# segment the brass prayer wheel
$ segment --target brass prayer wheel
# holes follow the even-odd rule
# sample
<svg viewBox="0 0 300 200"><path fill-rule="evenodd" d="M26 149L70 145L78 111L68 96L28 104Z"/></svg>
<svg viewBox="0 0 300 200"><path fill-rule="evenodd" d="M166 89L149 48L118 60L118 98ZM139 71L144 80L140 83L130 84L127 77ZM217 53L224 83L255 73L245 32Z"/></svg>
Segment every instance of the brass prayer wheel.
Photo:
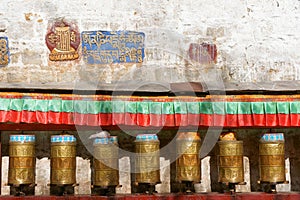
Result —
<svg viewBox="0 0 300 200"><path fill-rule="evenodd" d="M160 182L160 160L159 145L160 143L156 134L141 134L137 136L135 142L135 151L136 155L135 162L135 168L136 172L135 181L138 183L142 183L155 184Z"/></svg>
<svg viewBox="0 0 300 200"><path fill-rule="evenodd" d="M285 156L284 137L282 133L267 133L263 135L264 136L260 139L259 146L259 158L260 178L260 182L275 183L282 183L286 181L285 176Z"/></svg>
<svg viewBox="0 0 300 200"><path fill-rule="evenodd" d="M116 136L112 136L109 138L96 138L93 145L94 147L94 157L93 161L94 165L93 166L94 168L93 185L102 187L115 186L119 185L119 175L118 166L119 162L118 145L117 137Z"/></svg>
<svg viewBox="0 0 300 200"><path fill-rule="evenodd" d="M51 158L50 167L51 165L50 181L52 185L71 185L76 183L76 138L72 135L53 135L55 136L51 136Z"/></svg>
<svg viewBox="0 0 300 200"><path fill-rule="evenodd" d="M176 151L177 155L176 166L176 179L178 182L187 181L197 183L201 181L201 161L199 157L199 153L201 144L200 142L201 142L200 138L197 132L181 132L177 134L176 145Z"/></svg>
<svg viewBox="0 0 300 200"><path fill-rule="evenodd" d="M8 180L8 184L18 186L18 185L27 184L34 184L35 182L35 165L36 161L35 154L35 136L33 135L10 135L9 146L9 163Z"/></svg>
<svg viewBox="0 0 300 200"><path fill-rule="evenodd" d="M236 184L244 182L244 176L243 155L243 143L242 141L230 140L222 140L218 142L219 149L218 164L218 182L223 183L236 183Z"/></svg>

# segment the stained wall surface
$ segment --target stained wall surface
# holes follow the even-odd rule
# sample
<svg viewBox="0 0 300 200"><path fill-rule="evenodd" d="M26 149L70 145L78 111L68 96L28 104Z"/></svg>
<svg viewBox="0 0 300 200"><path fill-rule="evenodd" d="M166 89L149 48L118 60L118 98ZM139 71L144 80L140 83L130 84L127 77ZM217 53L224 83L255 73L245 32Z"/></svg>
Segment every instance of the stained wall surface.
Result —
<svg viewBox="0 0 300 200"><path fill-rule="evenodd" d="M292 80L300 80L299 70L300 66L298 53L300 44L299 34L300 30L299 14L300 2L296 0L241 1L235 0L230 2L224 1L191 1L167 0L161 1L155 0L138 2L131 0L119 1L115 0L109 1L91 1L85 0L69 1L38 1L2 0L0 11L0 36L8 36L11 60L7 66L0 68L0 81L12 83L18 82L35 83L66 82L71 84L77 81L88 81L111 82L129 80L141 80L175 82L190 81L207 81L211 80L224 81L250 82ZM79 48L79 59L72 61L55 62L49 60L49 51L45 43L45 37L49 28L49 23L58 19L63 19L74 22L78 26L79 32L86 31L105 30L110 31L127 30L144 32L146 36L145 47L145 58L142 65L130 64L102 65L87 65L83 62ZM216 65L206 65L191 61L187 53L190 43L201 43L204 42L217 44L218 54Z"/></svg>

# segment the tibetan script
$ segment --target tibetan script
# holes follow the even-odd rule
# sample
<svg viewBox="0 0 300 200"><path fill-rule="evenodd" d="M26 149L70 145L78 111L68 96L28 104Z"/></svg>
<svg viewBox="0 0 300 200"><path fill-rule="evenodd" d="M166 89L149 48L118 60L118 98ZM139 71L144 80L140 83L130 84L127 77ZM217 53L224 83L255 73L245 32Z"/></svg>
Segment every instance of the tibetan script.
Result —
<svg viewBox="0 0 300 200"><path fill-rule="evenodd" d="M6 37L0 37L0 66L4 66L8 64L9 62L9 53L8 42L8 38Z"/></svg>
<svg viewBox="0 0 300 200"><path fill-rule="evenodd" d="M86 63L91 64L98 64L121 63L141 63L144 58L144 46L145 34L141 32L125 31L85 31L81 33L82 42L83 58Z"/></svg>

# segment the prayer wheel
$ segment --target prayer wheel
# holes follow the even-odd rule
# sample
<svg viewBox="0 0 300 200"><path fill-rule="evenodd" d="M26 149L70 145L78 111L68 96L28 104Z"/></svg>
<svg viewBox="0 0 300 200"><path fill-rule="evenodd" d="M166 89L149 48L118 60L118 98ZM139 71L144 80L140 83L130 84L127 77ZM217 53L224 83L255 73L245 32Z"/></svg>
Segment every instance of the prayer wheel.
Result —
<svg viewBox="0 0 300 200"><path fill-rule="evenodd" d="M243 155L243 141L237 141L235 135L236 134L232 132L228 132L226 133L222 133L220 137L220 141L218 143L219 148L218 165L218 182L223 183L237 184L245 182L244 181L244 176Z"/></svg>
<svg viewBox="0 0 300 200"><path fill-rule="evenodd" d="M197 132L181 132L177 134L176 145L177 160L176 161L176 180L179 182L188 182L199 183L201 180L201 161L199 157L199 153L201 144L200 142L201 142L200 138Z"/></svg>
<svg viewBox="0 0 300 200"><path fill-rule="evenodd" d="M160 182L160 158L159 147L160 143L156 134L141 134L137 136L135 142L135 151L136 155L135 160L135 167L136 173L135 180L138 184L141 183L151 184L153 185Z"/></svg>
<svg viewBox="0 0 300 200"><path fill-rule="evenodd" d="M118 160L119 159L118 154L118 144L117 137L113 136L109 138L96 138L94 141L94 168L93 185L102 187L115 186L119 185L119 181Z"/></svg>
<svg viewBox="0 0 300 200"><path fill-rule="evenodd" d="M57 185L61 186L66 185L72 185L76 183L76 138L72 135L55 135L51 136L51 170L50 179L51 185Z"/></svg>
<svg viewBox="0 0 300 200"><path fill-rule="evenodd" d="M35 136L33 135L10 135L9 146L9 163L8 180L8 184L14 186L35 184L35 165L36 161L35 154Z"/></svg>
<svg viewBox="0 0 300 200"><path fill-rule="evenodd" d="M285 154L284 137L283 133L265 133L260 140L259 145L259 158L260 178L260 182L275 184L278 183L283 183L286 181L285 176Z"/></svg>

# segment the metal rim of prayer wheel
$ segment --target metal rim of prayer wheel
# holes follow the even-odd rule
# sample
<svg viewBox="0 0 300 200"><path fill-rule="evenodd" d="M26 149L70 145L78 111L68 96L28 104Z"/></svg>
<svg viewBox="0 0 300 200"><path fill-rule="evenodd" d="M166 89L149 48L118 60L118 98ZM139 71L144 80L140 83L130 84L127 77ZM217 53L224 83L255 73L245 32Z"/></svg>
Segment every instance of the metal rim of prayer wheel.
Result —
<svg viewBox="0 0 300 200"><path fill-rule="evenodd" d="M223 183L234 183L236 184L245 182L244 181L244 175L243 154L243 141L227 140L223 140L225 141L218 141L219 150L218 161L218 182Z"/></svg>
<svg viewBox="0 0 300 200"><path fill-rule="evenodd" d="M135 181L138 183L144 183L155 184L160 182L160 156L159 147L160 143L156 134L139 134L134 142L135 144L135 151L136 155L135 160L135 168L136 172L135 177Z"/></svg>
<svg viewBox="0 0 300 200"><path fill-rule="evenodd" d="M266 183L270 183L274 184L278 183L282 183L286 182L285 173L285 152L284 137L283 133L265 133L260 140L259 145L259 164L260 182Z"/></svg>
<svg viewBox="0 0 300 200"><path fill-rule="evenodd" d="M16 185L16 186L24 184L34 184L35 182L35 165L36 161L35 154L35 136L33 135L10 135L9 146L9 161L8 180L8 184L11 185Z"/></svg>
<svg viewBox="0 0 300 200"><path fill-rule="evenodd" d="M119 185L119 179L118 162L119 158L118 151L118 145L117 147L118 142L117 137L111 137L109 138L96 138L93 143L94 149L93 170L94 170L93 181L93 185L102 187L115 186Z"/></svg>
<svg viewBox="0 0 300 200"><path fill-rule="evenodd" d="M55 135L51 136L51 160L50 164L51 166L50 177L51 185L72 185L76 183L76 140L75 136L71 135Z"/></svg>
<svg viewBox="0 0 300 200"><path fill-rule="evenodd" d="M176 151L177 155L176 164L176 179L178 182L187 181L197 183L201 181L201 160L199 157L199 153L201 145L201 141L200 137L197 132L180 132L177 134L176 143Z"/></svg>

